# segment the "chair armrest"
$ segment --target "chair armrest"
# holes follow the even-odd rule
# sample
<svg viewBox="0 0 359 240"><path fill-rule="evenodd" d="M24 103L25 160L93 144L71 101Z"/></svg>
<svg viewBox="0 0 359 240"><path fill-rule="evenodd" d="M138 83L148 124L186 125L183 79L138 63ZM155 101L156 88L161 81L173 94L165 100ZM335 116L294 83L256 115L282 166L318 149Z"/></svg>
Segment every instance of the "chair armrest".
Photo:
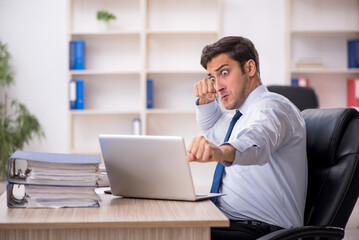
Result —
<svg viewBox="0 0 359 240"><path fill-rule="evenodd" d="M298 227L279 230L268 234L262 237L257 239L258 240L290 240L307 237L324 237L334 239L343 239L344 237L344 230L343 228L328 226L305 226L301 227Z"/></svg>

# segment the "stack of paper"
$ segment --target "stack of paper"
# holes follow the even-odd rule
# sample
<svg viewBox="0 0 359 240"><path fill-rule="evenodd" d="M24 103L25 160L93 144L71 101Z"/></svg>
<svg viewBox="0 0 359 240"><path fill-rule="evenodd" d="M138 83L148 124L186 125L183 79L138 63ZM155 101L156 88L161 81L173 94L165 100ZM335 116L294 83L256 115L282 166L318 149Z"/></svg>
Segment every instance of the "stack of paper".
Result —
<svg viewBox="0 0 359 240"><path fill-rule="evenodd" d="M321 60L322 59L300 59L296 64L296 68L301 69L303 68L304 69L308 68L313 69L321 69L323 68L323 64Z"/></svg>
<svg viewBox="0 0 359 240"><path fill-rule="evenodd" d="M70 154L31 152L16 151L10 158L8 162L7 176L8 182L7 191L8 207L26 207L30 208L43 207L50 207L54 208L67 207L99 207L100 197L95 193L95 189L98 185L100 177L99 164L101 159L97 156Z"/></svg>

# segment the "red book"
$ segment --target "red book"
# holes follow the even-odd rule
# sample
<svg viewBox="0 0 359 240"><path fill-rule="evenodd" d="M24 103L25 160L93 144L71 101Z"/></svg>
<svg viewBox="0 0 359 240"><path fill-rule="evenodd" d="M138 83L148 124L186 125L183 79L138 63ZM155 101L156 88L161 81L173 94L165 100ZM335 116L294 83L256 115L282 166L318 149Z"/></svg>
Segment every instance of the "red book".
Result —
<svg viewBox="0 0 359 240"><path fill-rule="evenodd" d="M359 78L352 78L347 80L347 106L350 107L359 107Z"/></svg>

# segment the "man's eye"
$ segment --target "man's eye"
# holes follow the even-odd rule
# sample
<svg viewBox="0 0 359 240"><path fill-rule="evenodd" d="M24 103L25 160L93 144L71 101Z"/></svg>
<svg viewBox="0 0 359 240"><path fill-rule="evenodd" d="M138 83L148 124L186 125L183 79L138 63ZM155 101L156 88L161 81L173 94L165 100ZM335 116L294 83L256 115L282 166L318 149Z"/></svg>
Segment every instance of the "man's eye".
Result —
<svg viewBox="0 0 359 240"><path fill-rule="evenodd" d="M224 76L228 75L229 71L227 70L223 70L222 69L221 74Z"/></svg>
<svg viewBox="0 0 359 240"><path fill-rule="evenodd" d="M215 82L215 77L209 77L209 80L213 82L214 80Z"/></svg>

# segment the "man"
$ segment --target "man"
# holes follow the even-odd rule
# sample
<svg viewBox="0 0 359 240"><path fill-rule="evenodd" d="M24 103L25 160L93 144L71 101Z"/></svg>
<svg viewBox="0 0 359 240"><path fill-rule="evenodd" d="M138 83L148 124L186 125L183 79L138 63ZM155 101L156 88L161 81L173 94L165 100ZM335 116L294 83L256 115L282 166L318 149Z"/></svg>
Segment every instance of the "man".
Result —
<svg viewBox="0 0 359 240"><path fill-rule="evenodd" d="M194 91L197 98L197 121L204 136L195 137L188 147L187 161L206 162L218 162L211 191L227 194L214 200L216 205L230 220L230 228L212 228L212 239L255 239L268 233L283 228L302 226L305 204L307 181L306 137L305 124L300 112L288 99L277 94L268 92L267 88L261 83L258 55L253 43L248 39L241 37L225 37L213 44L206 46L203 50L201 58L201 65L208 71L208 77L194 85ZM236 110L235 119L231 120L233 115L223 110L216 101L218 97L226 110Z"/></svg>

